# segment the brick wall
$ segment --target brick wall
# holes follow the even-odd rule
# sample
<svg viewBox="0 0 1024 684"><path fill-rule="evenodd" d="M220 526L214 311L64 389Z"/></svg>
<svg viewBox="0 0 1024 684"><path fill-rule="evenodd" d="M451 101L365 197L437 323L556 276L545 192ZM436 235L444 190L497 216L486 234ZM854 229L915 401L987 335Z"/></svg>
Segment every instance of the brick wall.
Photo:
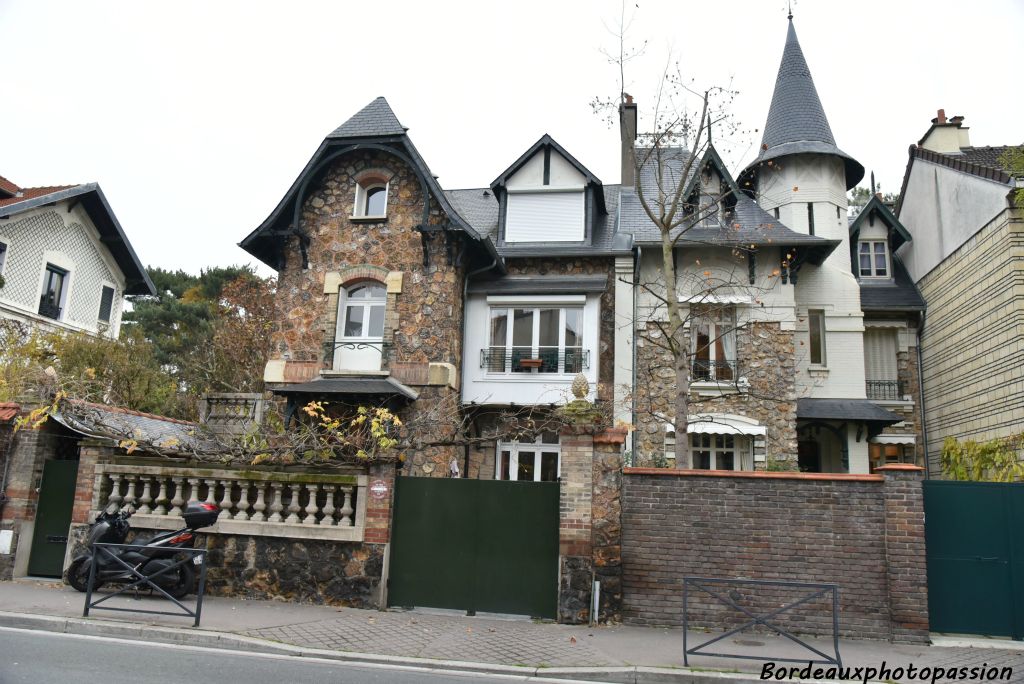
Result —
<svg viewBox="0 0 1024 684"><path fill-rule="evenodd" d="M889 466L879 475L819 475L788 473L718 473L630 468L625 470L622 503L623 620L646 625L682 625L683 581L684 576L834 583L839 584L841 634L851 637L925 642L928 634L923 505L920 469L913 466ZM746 618L704 594L695 591L688 601L692 625L714 629L737 627ZM779 617L778 624L800 633L825 635L831 630L830 601L820 599ZM797 591L744 589L732 596L742 605L763 613L797 597Z"/></svg>

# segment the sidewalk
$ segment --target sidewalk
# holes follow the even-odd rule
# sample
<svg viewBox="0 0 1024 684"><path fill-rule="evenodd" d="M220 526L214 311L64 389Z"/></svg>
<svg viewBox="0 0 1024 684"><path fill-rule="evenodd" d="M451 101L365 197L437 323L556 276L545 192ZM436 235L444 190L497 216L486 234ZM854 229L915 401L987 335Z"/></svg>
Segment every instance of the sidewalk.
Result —
<svg viewBox="0 0 1024 684"><path fill-rule="evenodd" d="M715 673L754 673L754 678L729 676L725 679L756 681L764 662L782 657L803 659L812 654L784 638L757 634L740 634L715 645L712 650L758 657L764 661L691 656L689 669L683 669L683 630L622 626L587 627L541 623L497 616L469 617L442 611L378 611L212 597L204 599L201 628L193 628L191 618L92 610L89 618L81 618L85 596L59 583L20 581L0 583L0 626L95 634L203 646L329 657L359 662L381 662L453 669L528 674L609 681L710 681ZM1014 667L1011 681L1024 682L1024 644L990 641L985 647L908 645L874 641L842 640L840 650L844 666L855 667L936 667ZM170 610L173 604L145 596L138 600L119 597L107 603L117 607ZM691 648L712 636L692 631L688 637ZM818 640L811 643L824 653L832 654L832 642Z"/></svg>

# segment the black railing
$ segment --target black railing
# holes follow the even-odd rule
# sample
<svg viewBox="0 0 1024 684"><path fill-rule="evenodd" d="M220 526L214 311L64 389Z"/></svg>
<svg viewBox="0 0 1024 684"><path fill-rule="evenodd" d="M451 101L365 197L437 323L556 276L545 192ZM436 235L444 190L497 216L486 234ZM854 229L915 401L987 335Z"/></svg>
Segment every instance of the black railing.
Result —
<svg viewBox="0 0 1024 684"><path fill-rule="evenodd" d="M39 315L56 320L59 320L61 311L60 307L45 299L41 299L38 311Z"/></svg>
<svg viewBox="0 0 1024 684"><path fill-rule="evenodd" d="M733 381L738 378L737 363L735 360L721 360L693 359L691 368L692 372L691 381Z"/></svg>
<svg viewBox="0 0 1024 684"><path fill-rule="evenodd" d="M882 381L868 380L866 383L866 393L868 399L879 400L902 400L904 393L904 387L902 382L898 381Z"/></svg>
<svg viewBox="0 0 1024 684"><path fill-rule="evenodd" d="M782 662L833 664L841 668L842 664L839 647L839 610L838 585L784 581L690 577L684 577L683 594L683 630L684 666L689 666L689 656L694 655ZM743 624L705 641L694 647L688 647L687 639L689 599L691 590L709 595L719 603L743 614L749 619ZM774 619L786 612L826 596L831 599L832 638L834 655L827 654L774 623ZM758 626L770 630L806 649L821 659L768 656L764 654L749 655L709 652L701 649L722 641L749 628ZM759 587L769 591L776 587L784 590L795 589L804 593L800 597L764 614L758 614L738 602L744 598L738 589L746 587L749 597L756 596Z"/></svg>
<svg viewBox="0 0 1024 684"><path fill-rule="evenodd" d="M152 551L152 546L124 544L96 543L92 545L94 555L90 565L83 617L88 617L91 609L176 616L183 615L194 618L194 626L199 627L207 572L206 558L208 553L207 549L183 548L173 549L176 557L173 564L164 566L152 574L146 575L122 559L119 554L128 551L143 552ZM200 570L196 595L196 608L192 610L159 586L155 580L161 576L176 572L181 565L196 564ZM130 590L137 593L140 588L147 588L175 604L181 610L177 611L162 611L104 606L99 605ZM96 583L96 569L103 557L112 561L135 580L114 592L93 602L93 594Z"/></svg>
<svg viewBox="0 0 1024 684"><path fill-rule="evenodd" d="M546 347L537 348L524 346L506 347L495 346L481 350L481 367L492 373L561 373L574 374L590 368L590 349Z"/></svg>

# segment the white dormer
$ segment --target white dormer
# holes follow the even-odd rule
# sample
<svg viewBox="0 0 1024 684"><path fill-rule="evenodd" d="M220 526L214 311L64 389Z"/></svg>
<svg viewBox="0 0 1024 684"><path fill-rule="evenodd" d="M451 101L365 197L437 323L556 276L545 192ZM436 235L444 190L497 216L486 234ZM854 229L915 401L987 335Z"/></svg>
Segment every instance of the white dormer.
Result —
<svg viewBox="0 0 1024 684"><path fill-rule="evenodd" d="M595 195L603 206L603 195L600 191L600 182L584 167L549 137L545 135L491 185L503 208L501 241L507 244L519 243L586 242L590 239L588 227L588 199Z"/></svg>

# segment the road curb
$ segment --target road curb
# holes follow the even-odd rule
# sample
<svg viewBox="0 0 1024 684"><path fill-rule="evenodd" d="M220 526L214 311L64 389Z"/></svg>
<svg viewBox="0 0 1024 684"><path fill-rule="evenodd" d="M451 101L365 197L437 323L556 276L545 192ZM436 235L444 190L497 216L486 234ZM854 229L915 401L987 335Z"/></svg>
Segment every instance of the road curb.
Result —
<svg viewBox="0 0 1024 684"><path fill-rule="evenodd" d="M4 627L87 636L111 637L178 645L323 659L366 665L402 667L426 670L514 676L528 678L591 681L618 684L747 684L758 684L761 680L750 674L636 666L614 667L536 667L372 654L309 648L236 634L195 628L180 628L138 624L94 618L67 617L0 611L0 627Z"/></svg>

